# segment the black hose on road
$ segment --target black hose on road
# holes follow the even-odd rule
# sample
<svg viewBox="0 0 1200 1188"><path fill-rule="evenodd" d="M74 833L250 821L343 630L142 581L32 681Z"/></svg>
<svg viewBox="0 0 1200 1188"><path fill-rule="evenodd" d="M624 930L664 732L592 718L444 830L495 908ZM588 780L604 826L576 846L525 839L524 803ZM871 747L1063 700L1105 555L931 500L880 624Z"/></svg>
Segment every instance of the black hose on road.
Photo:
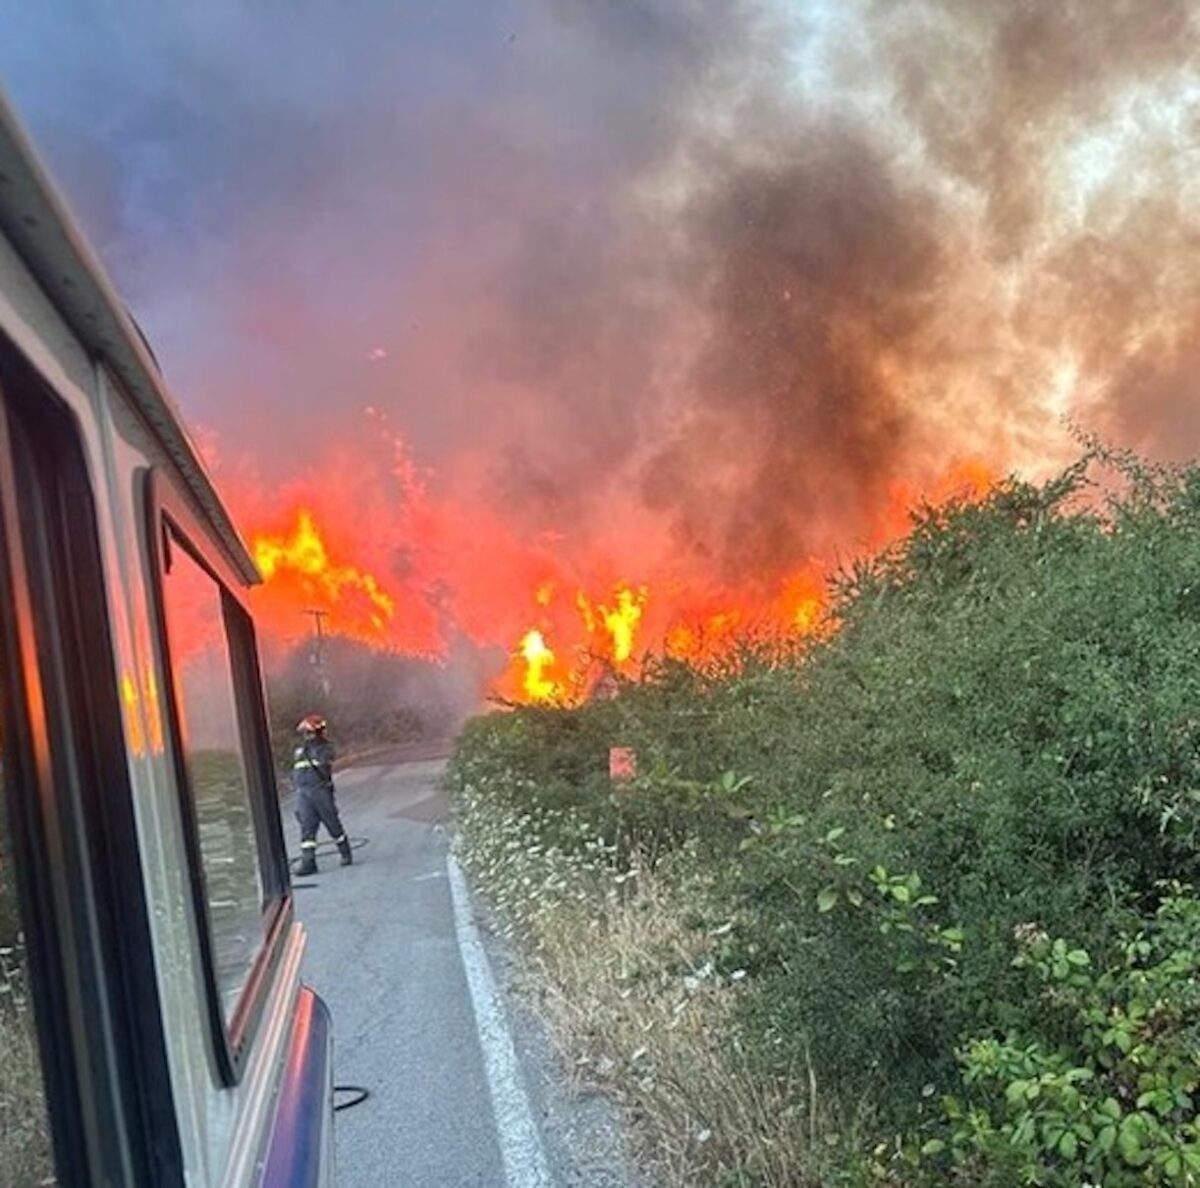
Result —
<svg viewBox="0 0 1200 1188"><path fill-rule="evenodd" d="M333 1090L335 1098L334 1111L336 1112L352 1108L367 1100L371 1095L369 1090L361 1086L347 1085L335 1085ZM353 1094L354 1096L339 1103L336 1099L338 1094Z"/></svg>
<svg viewBox="0 0 1200 1188"><path fill-rule="evenodd" d="M370 1091L364 1087L352 1085L335 1085L333 1089L334 1097L334 1112L350 1109L361 1104L371 1096ZM315 857L339 852L336 843L330 839L319 843L315 851ZM351 850L357 850L368 844L369 839L361 837L352 837L350 840ZM292 882L292 889L310 889L320 886L315 882ZM299 856L288 856L289 870L294 873L300 861ZM352 1095L349 1099L338 1102L336 1097L340 1094L348 1094Z"/></svg>

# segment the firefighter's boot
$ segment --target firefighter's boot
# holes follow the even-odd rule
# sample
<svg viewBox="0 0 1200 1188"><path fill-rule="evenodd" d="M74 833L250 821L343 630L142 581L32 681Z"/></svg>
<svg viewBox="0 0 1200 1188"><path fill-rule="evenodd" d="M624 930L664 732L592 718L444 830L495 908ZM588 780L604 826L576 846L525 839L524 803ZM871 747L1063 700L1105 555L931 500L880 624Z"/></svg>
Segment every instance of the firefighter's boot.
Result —
<svg viewBox="0 0 1200 1188"><path fill-rule="evenodd" d="M336 842L337 847L340 855L340 864L343 866L348 866L353 864L353 858L351 845L347 834L343 834Z"/></svg>
<svg viewBox="0 0 1200 1188"><path fill-rule="evenodd" d="M312 876L318 873L315 849L315 845L302 845L302 852L295 874L300 877Z"/></svg>

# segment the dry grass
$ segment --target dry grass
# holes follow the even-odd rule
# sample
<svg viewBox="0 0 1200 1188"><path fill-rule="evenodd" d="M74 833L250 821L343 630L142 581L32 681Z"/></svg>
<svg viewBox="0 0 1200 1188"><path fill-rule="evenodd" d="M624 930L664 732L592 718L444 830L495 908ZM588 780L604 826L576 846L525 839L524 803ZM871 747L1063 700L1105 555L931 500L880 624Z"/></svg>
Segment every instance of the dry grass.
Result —
<svg viewBox="0 0 1200 1188"><path fill-rule="evenodd" d="M554 1034L583 1079L606 1089L627 1107L634 1121L640 1159L664 1185L752 1185L773 1188L815 1184L803 1169L810 1164L809 1136L814 1120L805 1078L783 1083L754 1074L740 1058L730 1022L738 981L716 977L710 957L712 937L686 926L677 895L652 877L642 876L632 893L609 905L603 927L589 927L569 908L543 917L533 965Z"/></svg>
<svg viewBox="0 0 1200 1188"><path fill-rule="evenodd" d="M622 1104L629 1118L639 1166L663 1186L702 1185L706 1188L812 1188L822 1181L812 1171L813 1138L821 1132L814 1084L805 1069L790 1079L771 1079L752 1069L740 1053L731 1014L744 985L738 970L718 973L718 953L727 925L695 927L695 907L704 901L705 886L686 854L673 870L616 872L613 852L581 824L571 846L531 845L547 818L508 811L467 792L460 849L464 864L496 913L503 931L521 951L528 992L538 998L565 1061L574 1067L581 1086L600 1088ZM553 821L558 837L577 828L568 815Z"/></svg>

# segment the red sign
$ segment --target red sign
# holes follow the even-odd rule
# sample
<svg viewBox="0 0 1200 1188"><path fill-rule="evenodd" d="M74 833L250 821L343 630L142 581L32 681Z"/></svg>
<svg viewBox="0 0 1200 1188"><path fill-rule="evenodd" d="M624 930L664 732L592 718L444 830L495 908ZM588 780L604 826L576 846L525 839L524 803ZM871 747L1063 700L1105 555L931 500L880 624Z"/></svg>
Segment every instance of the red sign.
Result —
<svg viewBox="0 0 1200 1188"><path fill-rule="evenodd" d="M609 751L609 769L610 779L615 783L622 783L632 781L637 776L637 763L635 750L630 747L612 747Z"/></svg>

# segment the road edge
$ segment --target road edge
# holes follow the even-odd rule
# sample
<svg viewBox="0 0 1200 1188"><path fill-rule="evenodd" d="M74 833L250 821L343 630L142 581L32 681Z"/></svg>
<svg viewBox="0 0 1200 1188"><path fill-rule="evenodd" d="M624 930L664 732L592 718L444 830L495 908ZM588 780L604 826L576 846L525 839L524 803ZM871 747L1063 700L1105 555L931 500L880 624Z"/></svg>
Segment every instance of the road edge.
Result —
<svg viewBox="0 0 1200 1188"><path fill-rule="evenodd" d="M540 1133L532 1112L516 1052L486 951L472 912L469 889L452 849L445 857L458 945L472 1005L508 1188L553 1188Z"/></svg>

